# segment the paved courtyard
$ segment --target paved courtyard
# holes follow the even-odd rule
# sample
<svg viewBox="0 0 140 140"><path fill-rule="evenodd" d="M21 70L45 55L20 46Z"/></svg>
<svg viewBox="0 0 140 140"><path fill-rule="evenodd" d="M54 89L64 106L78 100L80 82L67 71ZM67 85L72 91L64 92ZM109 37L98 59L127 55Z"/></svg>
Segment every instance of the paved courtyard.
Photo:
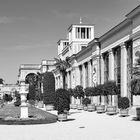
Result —
<svg viewBox="0 0 140 140"><path fill-rule="evenodd" d="M95 112L89 112L73 110L70 110L71 115L69 116L69 120L65 122L59 122L50 124L32 125L17 125L13 126L9 125L0 125L0 139L3 140L139 140L140 138L140 121L132 121L132 116L126 117L119 117L119 115L109 116L105 114L98 114ZM56 112L52 111L53 114L56 114Z"/></svg>

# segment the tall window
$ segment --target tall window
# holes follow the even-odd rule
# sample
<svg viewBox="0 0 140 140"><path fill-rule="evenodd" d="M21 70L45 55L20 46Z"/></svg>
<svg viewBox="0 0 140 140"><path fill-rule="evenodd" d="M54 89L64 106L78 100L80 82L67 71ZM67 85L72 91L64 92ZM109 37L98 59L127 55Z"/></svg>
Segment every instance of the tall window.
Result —
<svg viewBox="0 0 140 140"><path fill-rule="evenodd" d="M85 81L86 85L84 86L88 87L88 78L89 80L88 75L88 63L85 63Z"/></svg>
<svg viewBox="0 0 140 140"><path fill-rule="evenodd" d="M114 56L115 60L114 65L114 74L115 80L117 84L119 87L120 89L121 77L121 50L120 46L114 49Z"/></svg>
<svg viewBox="0 0 140 140"><path fill-rule="evenodd" d="M104 82L107 82L109 79L109 53L108 52L104 54Z"/></svg>
<svg viewBox="0 0 140 140"><path fill-rule="evenodd" d="M84 39L85 39L85 28L81 28L81 38Z"/></svg>
<svg viewBox="0 0 140 140"><path fill-rule="evenodd" d="M69 71L69 88L73 87L71 85L71 71Z"/></svg>

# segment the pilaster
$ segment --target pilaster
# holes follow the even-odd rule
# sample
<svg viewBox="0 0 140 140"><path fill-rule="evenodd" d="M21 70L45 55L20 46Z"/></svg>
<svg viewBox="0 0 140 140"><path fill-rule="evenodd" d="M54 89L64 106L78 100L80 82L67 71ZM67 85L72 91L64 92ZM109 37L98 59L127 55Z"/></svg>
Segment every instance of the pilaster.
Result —
<svg viewBox="0 0 140 140"><path fill-rule="evenodd" d="M101 56L101 84L105 83L104 82L104 59L102 54Z"/></svg>
<svg viewBox="0 0 140 140"><path fill-rule="evenodd" d="M82 78L83 82L82 83L84 84L82 85L84 89L86 85L85 82L85 64L83 64L82 67L83 79Z"/></svg>
<svg viewBox="0 0 140 140"><path fill-rule="evenodd" d="M89 74L88 78L89 76L88 81L89 87L93 86L92 85L92 70L91 61L89 61L88 64L88 76Z"/></svg>

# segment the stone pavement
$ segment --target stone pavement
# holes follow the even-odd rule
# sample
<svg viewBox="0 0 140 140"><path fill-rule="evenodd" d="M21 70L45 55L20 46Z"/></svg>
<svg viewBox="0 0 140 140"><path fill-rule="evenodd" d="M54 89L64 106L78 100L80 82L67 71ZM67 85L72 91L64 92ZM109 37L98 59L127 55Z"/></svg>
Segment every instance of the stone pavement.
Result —
<svg viewBox="0 0 140 140"><path fill-rule="evenodd" d="M74 110L70 110L70 114L68 117L69 120L64 122L59 122L50 124L32 125L14 125L16 126L8 125L0 125L0 139L3 140L140 140L140 121L134 121L132 120L132 116L126 117L119 117L119 113L118 115L109 116L104 113L105 114L98 114L95 112L90 112ZM56 114L56 111L50 111L51 113Z"/></svg>

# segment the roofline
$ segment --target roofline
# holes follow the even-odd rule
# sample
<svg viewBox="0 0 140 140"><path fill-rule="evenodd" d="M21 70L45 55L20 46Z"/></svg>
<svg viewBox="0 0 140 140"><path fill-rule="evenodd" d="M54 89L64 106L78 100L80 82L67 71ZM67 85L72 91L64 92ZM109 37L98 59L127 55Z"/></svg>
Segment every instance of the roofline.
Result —
<svg viewBox="0 0 140 140"><path fill-rule="evenodd" d="M131 11L127 14L126 13L125 17L130 18L131 18L140 12L140 5L139 5Z"/></svg>
<svg viewBox="0 0 140 140"><path fill-rule="evenodd" d="M104 34L103 35L99 37L99 40L100 42L106 38L111 35L115 32L117 31L128 24L130 24L132 21L130 19L126 19L124 20L120 23L116 25L116 26L112 28Z"/></svg>
<svg viewBox="0 0 140 140"><path fill-rule="evenodd" d="M68 42L68 39L59 39L57 43L57 44L61 41L66 41L67 40Z"/></svg>
<svg viewBox="0 0 140 140"><path fill-rule="evenodd" d="M71 24L68 28L68 32L72 27L73 26L75 25L76 26L95 26L95 24L82 24L84 23L80 24L81 23L77 24Z"/></svg>

